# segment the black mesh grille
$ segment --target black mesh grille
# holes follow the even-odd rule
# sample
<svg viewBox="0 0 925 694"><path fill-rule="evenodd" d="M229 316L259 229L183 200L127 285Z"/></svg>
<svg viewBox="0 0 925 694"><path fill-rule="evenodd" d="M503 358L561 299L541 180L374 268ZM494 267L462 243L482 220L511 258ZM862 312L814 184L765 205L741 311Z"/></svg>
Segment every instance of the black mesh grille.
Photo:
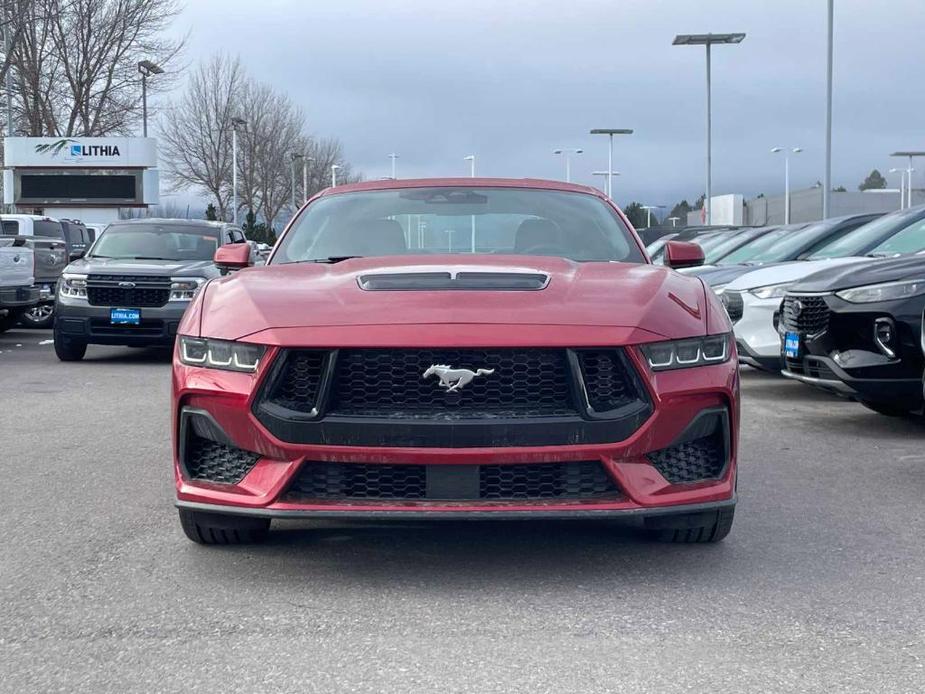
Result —
<svg viewBox="0 0 925 694"><path fill-rule="evenodd" d="M574 463L502 465L490 465L480 466L479 495L481 499L497 500L512 499L576 499L618 495L618 491L610 477L606 474L600 464L595 462L578 462Z"/></svg>
<svg viewBox="0 0 925 694"><path fill-rule="evenodd" d="M664 478L672 484L690 483L719 477L725 465L725 450L723 429L718 428L710 435L648 454L648 459Z"/></svg>
<svg viewBox="0 0 925 694"><path fill-rule="evenodd" d="M105 306L158 307L165 305L168 301L170 293L170 279L165 277L121 275L90 274L87 281L87 296L89 305ZM120 283L130 283L137 286L131 287L119 286Z"/></svg>
<svg viewBox="0 0 925 694"><path fill-rule="evenodd" d="M426 493L426 467L418 465L388 465L317 463L306 463L287 492L287 498L330 499L423 499Z"/></svg>
<svg viewBox="0 0 925 694"><path fill-rule="evenodd" d="M803 334L814 335L824 332L828 326L830 310L823 296L786 296L783 302L781 317L781 323L786 330L795 331Z"/></svg>
<svg viewBox="0 0 925 694"><path fill-rule="evenodd" d="M582 350L577 353L590 406L596 412L607 412L637 401L641 398L634 379L629 371L621 352L613 350Z"/></svg>
<svg viewBox="0 0 925 694"><path fill-rule="evenodd" d="M722 302L732 323L736 323L743 317L744 309L744 303L741 293L737 292L724 292L721 296Z"/></svg>
<svg viewBox="0 0 925 694"><path fill-rule="evenodd" d="M308 413L314 409L318 396L323 371L328 352L304 350L305 351L290 351L279 357L284 360L279 373L271 387L268 396L268 401L285 408L299 412Z"/></svg>
<svg viewBox="0 0 925 694"><path fill-rule="evenodd" d="M607 498L620 498L620 492L598 462L582 462L471 466L462 466L456 493L447 496L446 492L455 486L446 484L446 466L320 463L309 462L304 465L285 495L286 500L334 499L419 500L480 500L484 501ZM428 487L428 475L441 475L445 481L442 487ZM475 484L469 485L470 478Z"/></svg>
<svg viewBox="0 0 925 694"><path fill-rule="evenodd" d="M219 483L236 484L253 468L260 456L256 454L200 437L189 430L184 455L184 463L188 474L192 479Z"/></svg>
<svg viewBox="0 0 925 694"><path fill-rule="evenodd" d="M568 415L576 412L571 391L565 350L522 349L358 349L339 351L332 389L329 411L334 414L402 419L436 419L447 420L485 416L514 418L521 417ZM423 374L431 365L449 365L456 369L492 371L477 376L454 392L442 387L436 374L424 380Z"/></svg>

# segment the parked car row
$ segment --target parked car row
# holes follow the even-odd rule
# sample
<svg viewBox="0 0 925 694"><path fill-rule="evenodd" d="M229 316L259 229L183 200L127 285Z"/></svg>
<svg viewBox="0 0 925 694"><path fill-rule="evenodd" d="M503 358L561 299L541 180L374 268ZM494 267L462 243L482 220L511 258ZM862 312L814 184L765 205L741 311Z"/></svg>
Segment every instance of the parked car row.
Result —
<svg viewBox="0 0 925 694"><path fill-rule="evenodd" d="M692 240L703 244L706 258L713 256L711 264L679 271L700 276L720 296L733 324L740 361L760 369L776 372L797 381L855 399L879 413L899 415L922 410L925 339L925 205L882 215L855 215L806 224L767 228L761 233L743 229L716 233L731 235L718 246L708 247L715 234L699 232ZM733 250L734 238L747 239Z"/></svg>

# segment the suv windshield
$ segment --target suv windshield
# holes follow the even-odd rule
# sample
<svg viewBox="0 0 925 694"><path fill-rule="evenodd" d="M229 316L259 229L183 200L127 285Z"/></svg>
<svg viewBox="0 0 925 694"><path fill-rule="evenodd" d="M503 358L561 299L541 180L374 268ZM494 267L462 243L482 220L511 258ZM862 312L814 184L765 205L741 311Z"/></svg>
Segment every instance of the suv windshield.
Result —
<svg viewBox="0 0 925 694"><path fill-rule="evenodd" d="M919 221L922 214L922 207L918 207L908 210L888 214L857 229L820 249L809 257L809 260L856 256L865 254L905 227Z"/></svg>
<svg viewBox="0 0 925 694"><path fill-rule="evenodd" d="M157 259L179 261L195 261L212 259L218 245L218 230L199 226L176 224L162 225L153 223L147 224L120 224L116 223L107 227L104 233L96 241L87 257L130 259Z"/></svg>
<svg viewBox="0 0 925 694"><path fill-rule="evenodd" d="M641 251L626 227L610 207L598 198L587 194L522 188L432 187L336 194L322 198L309 206L280 241L272 262L281 263L320 261L353 257L447 254L504 254L558 256L580 261L610 261L645 262Z"/></svg>

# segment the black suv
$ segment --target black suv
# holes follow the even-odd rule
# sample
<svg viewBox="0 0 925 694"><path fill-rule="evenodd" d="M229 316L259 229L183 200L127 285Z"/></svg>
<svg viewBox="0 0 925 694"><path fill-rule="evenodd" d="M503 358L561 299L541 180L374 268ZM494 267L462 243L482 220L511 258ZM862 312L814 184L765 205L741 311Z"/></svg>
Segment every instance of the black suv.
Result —
<svg viewBox="0 0 925 694"><path fill-rule="evenodd" d="M784 375L833 392L853 397L871 409L886 415L900 415L920 409L923 404L923 378L925 339L922 316L925 309L925 256L916 255L879 261L859 266L854 264L838 266L813 274L791 287L783 301L780 324L783 345Z"/></svg>
<svg viewBox="0 0 925 694"><path fill-rule="evenodd" d="M62 274L57 293L54 326L54 344L58 358L67 362L82 359L88 344L147 346L169 346L173 344L179 322L191 299L207 280L220 275L212 259L218 246L230 243L246 243L242 230L225 223L194 220L143 219L116 222L109 225L82 258L71 263Z"/></svg>

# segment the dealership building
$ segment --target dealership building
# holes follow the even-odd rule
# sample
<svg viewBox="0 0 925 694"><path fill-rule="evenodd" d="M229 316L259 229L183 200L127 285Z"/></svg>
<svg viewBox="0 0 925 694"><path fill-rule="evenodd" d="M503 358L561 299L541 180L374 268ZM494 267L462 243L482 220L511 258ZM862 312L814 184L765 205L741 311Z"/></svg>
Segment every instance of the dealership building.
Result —
<svg viewBox="0 0 925 694"><path fill-rule="evenodd" d="M121 208L145 208L159 203L159 178L156 140L152 138L126 137L72 138L48 137L6 137L4 143L3 202L13 206L16 212L82 220L87 223L106 223L118 220Z"/></svg>

